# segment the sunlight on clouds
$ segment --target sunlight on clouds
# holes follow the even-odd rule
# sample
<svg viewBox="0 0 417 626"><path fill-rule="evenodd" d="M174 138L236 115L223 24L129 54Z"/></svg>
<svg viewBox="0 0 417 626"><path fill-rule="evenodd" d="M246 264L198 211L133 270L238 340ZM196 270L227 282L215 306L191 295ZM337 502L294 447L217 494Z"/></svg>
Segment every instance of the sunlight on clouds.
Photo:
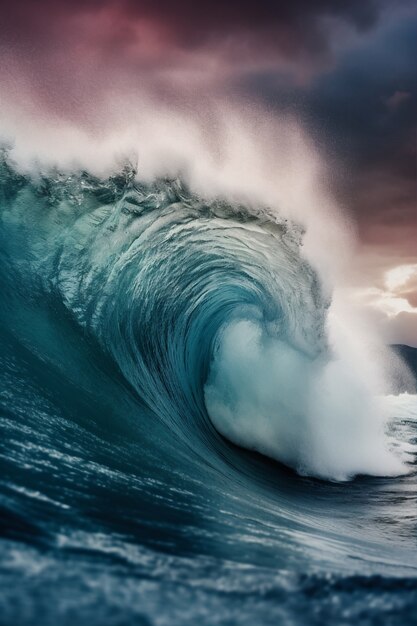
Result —
<svg viewBox="0 0 417 626"><path fill-rule="evenodd" d="M364 310L368 312L372 326L379 330L387 343L402 343L417 347L417 306L413 303L417 302L416 296L417 278L417 264L405 264L391 268L384 273L379 286L356 288L349 290L349 295L351 302L355 302Z"/></svg>
<svg viewBox="0 0 417 626"><path fill-rule="evenodd" d="M388 316L394 316L401 312L417 312L417 308L412 307L406 299L401 297L397 297L394 293L385 291L376 287L370 287L368 288L356 289L352 292L352 296L366 306L370 306L376 308Z"/></svg>
<svg viewBox="0 0 417 626"><path fill-rule="evenodd" d="M375 305L379 308L385 313L389 316L396 315L401 312L417 312L417 309L411 306L408 301L404 298L400 298L381 292L380 297L375 300Z"/></svg>
<svg viewBox="0 0 417 626"><path fill-rule="evenodd" d="M403 265L393 268L386 272L385 277L385 284L387 288L391 291L396 289L405 285L409 279L413 277L414 275L417 276L417 264L410 264L408 265Z"/></svg>

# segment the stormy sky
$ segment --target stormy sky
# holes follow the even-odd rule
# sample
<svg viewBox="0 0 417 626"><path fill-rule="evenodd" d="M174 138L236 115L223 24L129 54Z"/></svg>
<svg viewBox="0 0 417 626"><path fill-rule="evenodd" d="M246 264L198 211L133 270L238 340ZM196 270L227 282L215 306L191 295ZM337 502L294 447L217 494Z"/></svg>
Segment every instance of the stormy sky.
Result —
<svg viewBox="0 0 417 626"><path fill-rule="evenodd" d="M108 92L122 92L126 85L137 90L151 88L163 102L194 108L207 97L233 100L243 107L259 105L276 117L289 112L305 127L327 165L326 182L343 211L354 217L359 236L358 262L354 282L359 296L373 308L379 323L385 324L388 340L417 344L417 220L416 175L417 80L417 3L405 0L274 0L212 1L170 0L18 0L1 3L0 48L2 58L0 96L25 107L29 98L46 118L68 120L95 132L100 125L99 106Z"/></svg>

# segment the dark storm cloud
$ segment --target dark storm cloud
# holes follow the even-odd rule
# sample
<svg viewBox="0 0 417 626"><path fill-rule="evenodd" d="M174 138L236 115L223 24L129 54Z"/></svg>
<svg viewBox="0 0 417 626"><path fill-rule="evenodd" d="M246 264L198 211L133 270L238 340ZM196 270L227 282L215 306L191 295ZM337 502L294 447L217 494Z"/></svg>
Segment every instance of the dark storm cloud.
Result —
<svg viewBox="0 0 417 626"><path fill-rule="evenodd" d="M74 15L108 11L130 22L137 20L148 20L164 31L165 35L179 46L197 48L209 42L217 41L229 36L246 37L257 41L258 48L268 46L290 55L305 49L311 52L320 52L326 49L328 34L322 25L321 17L333 17L349 23L359 30L369 29L377 19L382 0L315 0L287 0L283 1L269 0L216 0L196 2L192 0L85 0L41 0L34 2L18 0L13 3L2 1L2 36L17 42L20 36L33 40L40 34L43 44L46 37L57 35L50 30L51 24L58 24L62 28L62 20ZM123 46L123 32L120 32L119 46Z"/></svg>
<svg viewBox="0 0 417 626"><path fill-rule="evenodd" d="M396 246L396 231L401 230L405 250L415 253L417 232L416 182L417 73L416 69L417 49L417 15L409 13L397 22L384 24L352 50L344 50L330 69L317 72L307 84L300 86L289 76L280 72L252 73L241 78L240 87L244 92L254 94L279 110L294 110L305 120L318 145L324 150L331 165L335 188L343 202L355 211L359 219L363 238L374 243L381 243L390 238Z"/></svg>
<svg viewBox="0 0 417 626"><path fill-rule="evenodd" d="M392 31L384 33L369 44L361 46L353 52L346 52L331 69L320 73L304 86L300 86L286 73L270 71L257 72L239 78L240 88L263 99L278 109L294 109L312 124L312 130L316 132L316 139L329 145L330 149L334 148L359 168L370 161L391 161L394 155L397 167L413 170L413 166L401 148L410 140L410 130L415 126L417 118L417 72L416 68L417 50L417 16L413 16Z"/></svg>
<svg viewBox="0 0 417 626"><path fill-rule="evenodd" d="M365 230L370 237L373 224L385 226L387 238L390 230L403 227L408 231L410 248L416 251L417 217L415 179L416 175L417 79L416 65L417 53L417 15L407 19L393 28L389 28L371 41L345 57L337 66L334 72L318 77L306 97L307 109L318 139L321 133L329 150L339 158L346 169L340 185L342 194L357 212ZM376 239L383 234L374 228Z"/></svg>
<svg viewBox="0 0 417 626"><path fill-rule="evenodd" d="M320 19L325 16L338 17L349 22L360 30L368 28L376 21L378 13L377 3L373 0L352 0L348 3L343 0L319 0L315 2L308 0L287 0L278 2L273 0L230 0L226 2L220 0L196 2L192 0L180 0L175 2L164 0L158 2L130 0L126 5L133 15L145 16L165 25L182 45L199 46L203 43L235 35L258 39L258 46L268 45L288 54L295 54L300 50L321 51L327 47L327 34L321 26Z"/></svg>
<svg viewBox="0 0 417 626"><path fill-rule="evenodd" d="M417 74L416 69L417 49L417 16L388 31L384 32L369 43L345 55L333 71L317 77L305 96L307 108L327 138L333 137L342 151L353 158L353 163L360 167L369 162L393 162L402 169L410 165L404 150L410 138L410 131L416 123Z"/></svg>

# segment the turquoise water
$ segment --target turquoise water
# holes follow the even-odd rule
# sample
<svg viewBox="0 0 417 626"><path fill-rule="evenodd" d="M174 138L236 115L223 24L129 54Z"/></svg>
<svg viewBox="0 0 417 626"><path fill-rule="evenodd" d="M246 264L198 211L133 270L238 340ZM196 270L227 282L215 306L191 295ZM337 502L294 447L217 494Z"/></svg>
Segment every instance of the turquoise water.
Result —
<svg viewBox="0 0 417 626"><path fill-rule="evenodd" d="M3 624L180 624L414 624L417 618L416 477L415 460L417 397L405 394L378 399L390 419L377 425L367 386L335 353L328 339L326 323L331 298L302 252L302 229L266 211L199 199L177 180L140 184L129 168L105 181L83 173L52 173L31 179L16 172L6 159L1 166L1 254L0 537L0 611Z"/></svg>

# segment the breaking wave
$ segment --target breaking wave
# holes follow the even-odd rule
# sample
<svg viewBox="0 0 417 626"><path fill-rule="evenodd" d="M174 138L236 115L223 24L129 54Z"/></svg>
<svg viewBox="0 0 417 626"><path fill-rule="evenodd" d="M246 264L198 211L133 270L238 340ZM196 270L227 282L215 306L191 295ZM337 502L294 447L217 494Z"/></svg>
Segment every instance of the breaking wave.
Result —
<svg viewBox="0 0 417 626"><path fill-rule="evenodd" d="M145 184L138 182L132 167L104 181L85 173L64 174L57 172L31 179L15 172L6 159L2 165L3 199L2 232L6 290L14 291L18 280L27 300L37 305L47 299L49 308L63 305L67 312L113 363L139 400L165 428L165 438L171 435L212 463L213 455L225 455L223 437L237 445L264 454L304 474L342 481L359 474L398 475L406 472L410 449L393 438L387 416L363 365L364 354L353 351L346 338L331 327L331 298L323 292L319 275L303 255L303 228L266 209L252 209L220 200L208 202L189 191L180 181L159 180ZM37 348L48 354L49 345Z"/></svg>

